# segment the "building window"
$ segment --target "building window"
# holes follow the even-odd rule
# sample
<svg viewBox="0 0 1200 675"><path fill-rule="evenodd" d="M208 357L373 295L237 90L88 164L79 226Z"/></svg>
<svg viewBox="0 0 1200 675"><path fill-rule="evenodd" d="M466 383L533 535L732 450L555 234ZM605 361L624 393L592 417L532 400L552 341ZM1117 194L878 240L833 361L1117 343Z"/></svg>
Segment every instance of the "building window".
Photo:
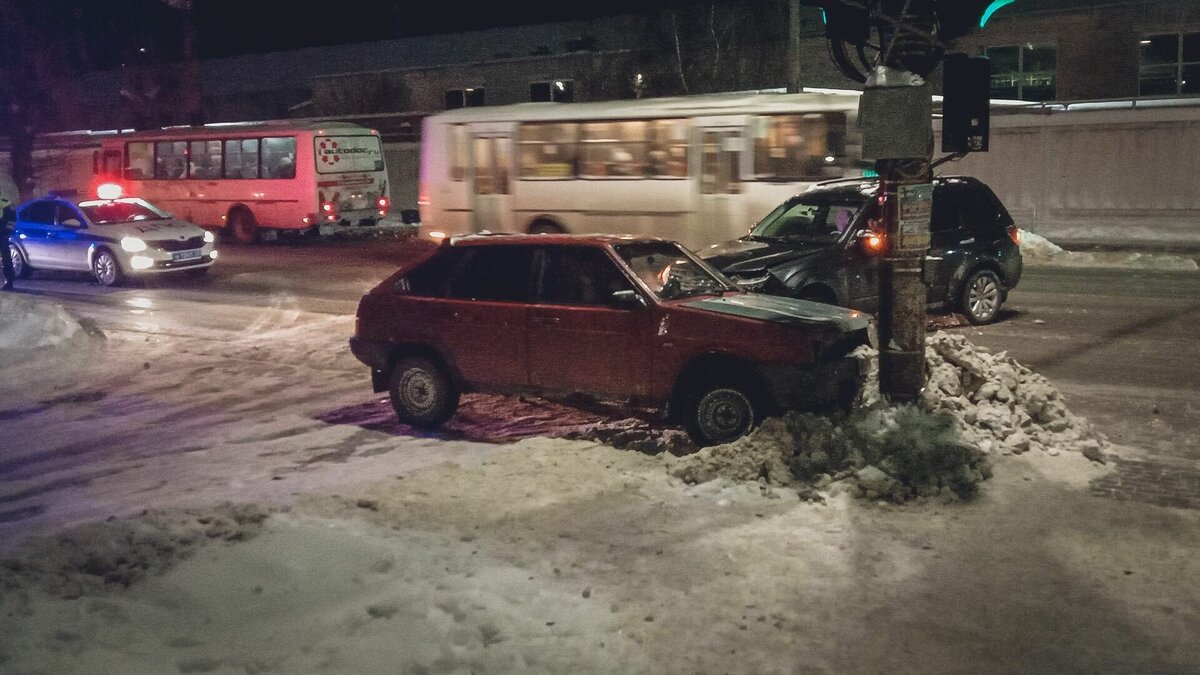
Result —
<svg viewBox="0 0 1200 675"><path fill-rule="evenodd" d="M574 86L572 80L554 80L545 82L535 82L530 84L530 102L574 102Z"/></svg>
<svg viewBox="0 0 1200 675"><path fill-rule="evenodd" d="M1052 46L1023 45L1023 46L991 47L986 49L986 56L991 60L991 94L993 98L1038 101L1054 100L1056 96L1056 48Z"/></svg>
<svg viewBox="0 0 1200 675"><path fill-rule="evenodd" d="M1140 40L1140 66L1139 75L1140 95L1146 96L1200 93L1200 32L1166 34L1146 36Z"/></svg>
<svg viewBox="0 0 1200 675"><path fill-rule="evenodd" d="M485 91L483 87L470 88L446 90L444 100L446 109L455 109L467 107L477 107L485 105L484 100L484 93Z"/></svg>

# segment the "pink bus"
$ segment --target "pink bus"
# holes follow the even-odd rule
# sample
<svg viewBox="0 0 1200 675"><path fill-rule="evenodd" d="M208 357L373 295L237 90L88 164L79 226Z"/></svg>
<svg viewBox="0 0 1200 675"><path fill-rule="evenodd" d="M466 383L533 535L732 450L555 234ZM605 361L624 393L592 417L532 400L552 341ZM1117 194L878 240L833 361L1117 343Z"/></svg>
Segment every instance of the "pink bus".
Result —
<svg viewBox="0 0 1200 675"><path fill-rule="evenodd" d="M120 181L127 194L140 196L196 224L223 232L242 244L271 239L288 230L331 234L344 229L385 226L390 203L384 158L378 131L347 123L284 123L218 124L122 134L104 139L93 163L97 183Z"/></svg>

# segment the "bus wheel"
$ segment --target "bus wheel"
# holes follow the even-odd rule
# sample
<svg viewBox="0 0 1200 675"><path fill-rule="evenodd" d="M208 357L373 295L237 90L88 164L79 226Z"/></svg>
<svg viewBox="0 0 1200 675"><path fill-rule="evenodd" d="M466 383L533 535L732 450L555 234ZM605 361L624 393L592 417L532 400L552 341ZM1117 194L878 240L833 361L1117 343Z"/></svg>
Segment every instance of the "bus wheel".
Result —
<svg viewBox="0 0 1200 675"><path fill-rule="evenodd" d="M259 242L259 230L253 215L247 210L239 208L231 211L228 217L228 228L235 241L244 244L253 244Z"/></svg>
<svg viewBox="0 0 1200 675"><path fill-rule="evenodd" d="M528 228L528 234L565 234L565 229L557 223L548 219L537 219Z"/></svg>

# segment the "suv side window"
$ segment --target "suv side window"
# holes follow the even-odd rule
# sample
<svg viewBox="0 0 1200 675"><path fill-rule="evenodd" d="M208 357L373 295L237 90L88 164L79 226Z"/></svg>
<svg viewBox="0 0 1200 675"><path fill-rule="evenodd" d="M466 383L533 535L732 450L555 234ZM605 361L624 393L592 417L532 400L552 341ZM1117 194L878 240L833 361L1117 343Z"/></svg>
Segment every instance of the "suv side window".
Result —
<svg viewBox="0 0 1200 675"><path fill-rule="evenodd" d="M958 243L962 237L962 222L960 214L958 190L953 186L945 184L937 184L934 189L930 226L931 246L938 248L950 246Z"/></svg>
<svg viewBox="0 0 1200 675"><path fill-rule="evenodd" d="M963 202L964 216L973 231L990 238L997 238L1005 236L1005 229L1014 222L1003 205L987 185L980 183L969 183L964 186L961 198Z"/></svg>
<svg viewBox="0 0 1200 675"><path fill-rule="evenodd" d="M20 215L20 219L25 222L44 225L49 225L55 223L55 218L56 204L51 201L38 201L30 205L23 210Z"/></svg>
<svg viewBox="0 0 1200 675"><path fill-rule="evenodd" d="M529 246L485 245L470 247L465 257L452 274L449 287L449 298L509 302L528 302L531 294L531 276L534 248Z"/></svg>
<svg viewBox="0 0 1200 675"><path fill-rule="evenodd" d="M614 306L612 293L622 290L633 290L631 283L621 272L613 261L603 250L593 247L554 246L543 249L543 263L539 284L538 303L578 306Z"/></svg>

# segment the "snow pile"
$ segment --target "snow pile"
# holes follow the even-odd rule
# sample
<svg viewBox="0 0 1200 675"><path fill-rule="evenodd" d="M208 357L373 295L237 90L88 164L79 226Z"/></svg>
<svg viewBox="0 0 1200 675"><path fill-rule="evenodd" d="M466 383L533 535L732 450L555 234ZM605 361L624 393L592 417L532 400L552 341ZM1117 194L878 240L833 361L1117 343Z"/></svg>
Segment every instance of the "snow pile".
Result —
<svg viewBox="0 0 1200 675"><path fill-rule="evenodd" d="M86 332L81 324L60 305L13 293L0 293L0 365L23 357L28 350L69 345L75 341L86 337Z"/></svg>
<svg viewBox="0 0 1200 675"><path fill-rule="evenodd" d="M737 480L757 480L775 485L810 484L823 489L838 481L846 483L840 489L874 498L902 500L914 497L971 498L980 482L990 476L988 454L1018 454L1039 450L1055 455L1064 449L1103 463L1108 441L1088 421L1069 412L1061 395L1044 377L1019 364L1004 353L993 354L970 343L962 336L939 332L927 338L926 361L931 376L919 406L888 406L879 396L877 352L865 347L856 352L864 368L864 386L855 410L849 416L836 418L794 413L766 422L755 432L732 443L703 450L673 464L671 474L693 484L722 477Z"/></svg>
<svg viewBox="0 0 1200 675"><path fill-rule="evenodd" d="M146 512L136 518L91 523L71 529L53 538L41 540L23 548L20 555L0 559L0 605L9 593L19 593L36 588L54 597L73 598L101 592L107 587L126 587L145 576L163 571L207 541L241 541L254 536L271 511L259 505L226 505L204 512Z"/></svg>
<svg viewBox="0 0 1200 675"><path fill-rule="evenodd" d="M1158 270L1163 271L1194 271L1200 269L1200 265L1195 259L1176 255L1113 251L1081 252L1066 250L1046 238L1027 230L1020 230L1020 247L1024 263L1034 266L1101 267L1110 268L1114 267Z"/></svg>

